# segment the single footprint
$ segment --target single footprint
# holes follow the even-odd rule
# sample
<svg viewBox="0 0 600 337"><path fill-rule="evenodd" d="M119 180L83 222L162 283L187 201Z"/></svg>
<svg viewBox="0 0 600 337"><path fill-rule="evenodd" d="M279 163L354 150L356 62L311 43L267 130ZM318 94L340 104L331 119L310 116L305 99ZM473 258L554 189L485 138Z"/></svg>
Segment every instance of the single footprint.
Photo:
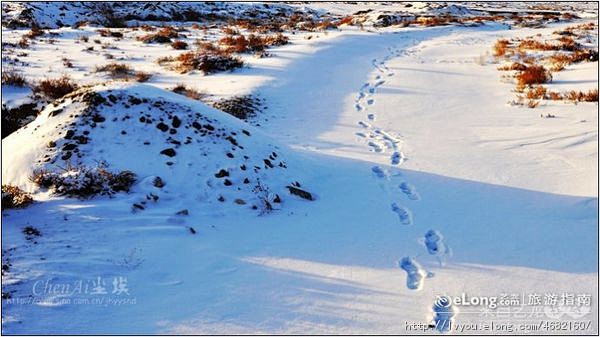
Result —
<svg viewBox="0 0 600 337"><path fill-rule="evenodd" d="M415 258L407 256L401 259L398 263L400 268L407 272L407 288L414 290L418 290L422 289L423 285L423 280L428 276L425 270Z"/></svg>
<svg viewBox="0 0 600 337"><path fill-rule="evenodd" d="M367 135L364 133L360 132L356 132L355 135L362 138L367 138Z"/></svg>
<svg viewBox="0 0 600 337"><path fill-rule="evenodd" d="M400 190L411 200L420 200L420 196L417 191L415 187L411 184L407 182L402 182L399 186Z"/></svg>
<svg viewBox="0 0 600 337"><path fill-rule="evenodd" d="M383 80L381 80L377 82L374 84L375 89L376 88L384 84L386 82Z"/></svg>
<svg viewBox="0 0 600 337"><path fill-rule="evenodd" d="M443 235L439 231L435 230L430 230L425 234L423 242L429 254L435 256L439 260L440 266L444 265L447 258L451 256L452 252L451 250L445 242Z"/></svg>
<svg viewBox="0 0 600 337"><path fill-rule="evenodd" d="M366 128L372 128L372 126L368 123L363 121L359 121L358 124L360 126Z"/></svg>
<svg viewBox="0 0 600 337"><path fill-rule="evenodd" d="M362 92L359 92L359 93L356 100L357 102L364 98L365 96L364 92L360 91Z"/></svg>
<svg viewBox="0 0 600 337"><path fill-rule="evenodd" d="M389 173L386 169L382 168L379 166L373 166L372 168L372 172L374 175L376 177L381 179L386 178L386 179L389 178Z"/></svg>
<svg viewBox="0 0 600 337"><path fill-rule="evenodd" d="M391 205L391 210L397 214L402 225L410 225L413 223L412 216L411 212L406 208L398 205L397 203L393 202Z"/></svg>
<svg viewBox="0 0 600 337"><path fill-rule="evenodd" d="M375 114L371 113L372 114L368 114L367 117L370 121L374 121L375 119Z"/></svg>
<svg viewBox="0 0 600 337"><path fill-rule="evenodd" d="M361 105L360 104L356 104L355 107L356 110L358 111L362 111L363 109Z"/></svg>
<svg viewBox="0 0 600 337"><path fill-rule="evenodd" d="M374 152L380 153L384 151L384 150L383 146L379 143L375 141L369 141L368 146L370 146Z"/></svg>
<svg viewBox="0 0 600 337"><path fill-rule="evenodd" d="M438 296L434 304L433 309L434 314L433 321L435 329L442 333L450 332L452 324L456 315L457 315L457 311L452 304L451 300L446 296Z"/></svg>
<svg viewBox="0 0 600 337"><path fill-rule="evenodd" d="M395 151L390 158L391 160L392 165L399 165L403 163L405 159L405 157L401 151Z"/></svg>
<svg viewBox="0 0 600 337"><path fill-rule="evenodd" d="M368 105L372 105L374 103L374 99L368 99L367 102Z"/></svg>

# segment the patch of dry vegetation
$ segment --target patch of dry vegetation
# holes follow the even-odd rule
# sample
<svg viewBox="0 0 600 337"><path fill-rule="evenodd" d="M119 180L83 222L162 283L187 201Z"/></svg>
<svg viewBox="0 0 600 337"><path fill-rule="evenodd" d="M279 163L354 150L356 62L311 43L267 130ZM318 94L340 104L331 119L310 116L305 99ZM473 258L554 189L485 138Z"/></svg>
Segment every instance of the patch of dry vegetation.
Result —
<svg viewBox="0 0 600 337"><path fill-rule="evenodd" d="M597 88L586 92L578 91L571 91L563 93L550 91L540 85L552 81L552 73L561 71L571 64L583 62L598 62L598 51L579 42L582 39L586 39L588 46L590 39L590 30L596 29L596 24L588 23L567 28L553 33L557 37L552 40L542 40L538 37L512 41L501 39L497 41L492 48L495 56L499 59L503 59L511 62L498 67L499 71L515 71L514 76L516 80L516 91L521 93L525 92L525 96L518 96L517 104L535 108L542 99L557 101L561 100L573 102L597 102ZM525 99L529 100L526 104Z"/></svg>
<svg viewBox="0 0 600 337"><path fill-rule="evenodd" d="M27 81L25 77L20 73L13 69L7 69L2 71L2 76L1 81L3 85L8 85L12 86L23 87L27 86Z"/></svg>
<svg viewBox="0 0 600 337"><path fill-rule="evenodd" d="M178 85L174 87L174 88L170 90L178 94L183 95L189 98L196 100L201 100L207 96L206 94L198 91L194 89L189 88L183 84L178 84Z"/></svg>
<svg viewBox="0 0 600 337"><path fill-rule="evenodd" d="M51 99L57 99L62 97L76 90L77 90L78 86L71 78L66 75L58 78L52 79L45 79L40 81L33 86L33 91Z"/></svg>
<svg viewBox="0 0 600 337"><path fill-rule="evenodd" d="M81 198L89 198L98 195L111 195L121 191L128 192L131 187L136 180L136 176L132 171L110 172L105 164L101 164L95 167L79 166L71 166L62 168L58 171L52 171L45 169L39 169L34 171L30 178L33 183L41 187L50 189L55 194Z"/></svg>
<svg viewBox="0 0 600 337"><path fill-rule="evenodd" d="M249 34L247 37L243 35L229 35L224 37L219 40L219 44L223 46L223 50L228 53L251 53L262 52L267 48L273 46L281 46L289 43L289 39L281 33L278 34L262 36L254 34Z"/></svg>
<svg viewBox="0 0 600 337"><path fill-rule="evenodd" d="M132 78L139 82L145 82L153 76L151 74L144 72L135 70L128 65L123 63L109 63L95 68L95 72L103 72L108 73L111 78L115 79L128 80Z"/></svg>
<svg viewBox="0 0 600 337"><path fill-rule="evenodd" d="M2 185L2 198L1 205L3 210L6 209L25 208L33 202L33 199L29 193L25 192L17 186L9 185Z"/></svg>
<svg viewBox="0 0 600 337"><path fill-rule="evenodd" d="M242 60L236 57L230 55L230 53L212 47L208 47L203 49L199 48L198 50L186 52L181 54L176 57L165 57L157 60L158 63L180 73L187 73L196 70L202 71L206 75L218 72L231 70L242 67L244 64Z"/></svg>
<svg viewBox="0 0 600 337"><path fill-rule="evenodd" d="M541 84L550 82L552 80L552 76L550 72L540 65L534 65L526 67L526 69L520 72L516 75L517 83L517 88L522 88L535 84Z"/></svg>
<svg viewBox="0 0 600 337"><path fill-rule="evenodd" d="M147 43L171 43L173 38L178 38L179 34L177 30L172 27L168 26L162 28L156 32L138 37L138 40Z"/></svg>
<svg viewBox="0 0 600 337"><path fill-rule="evenodd" d="M243 96L235 96L231 98L225 99L214 103L213 106L218 109L232 115L237 118L244 120L255 115L260 109L262 104L261 100L251 95L245 95Z"/></svg>
<svg viewBox="0 0 600 337"><path fill-rule="evenodd" d="M178 40L180 41L175 41L171 43L171 47L174 49L178 50L182 50L187 49L188 45L186 42L182 41Z"/></svg>

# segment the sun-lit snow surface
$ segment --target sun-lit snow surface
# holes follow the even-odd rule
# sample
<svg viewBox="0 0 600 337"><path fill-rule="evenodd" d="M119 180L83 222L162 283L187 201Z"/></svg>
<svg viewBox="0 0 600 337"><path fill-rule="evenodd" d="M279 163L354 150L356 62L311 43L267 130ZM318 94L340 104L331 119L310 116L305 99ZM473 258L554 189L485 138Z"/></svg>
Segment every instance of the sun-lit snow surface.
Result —
<svg viewBox="0 0 600 337"><path fill-rule="evenodd" d="M80 150L92 159L106 159L115 168L137 170L141 179L130 194L82 201L35 194L42 202L27 209L3 213L3 244L12 265L4 280L15 298L28 297L37 281L59 284L105 279L108 296L87 296L130 301L110 304L55 304L62 297L46 293L35 296L48 301L37 304L16 304L3 300L3 333L421 333L406 330L406 323L429 323L433 318L432 306L438 295L499 296L503 294L557 293L591 294L591 311L577 319L591 322L587 333L598 333L597 188L598 134L597 104L549 104L533 109L511 107L513 84L503 83L488 50L497 38L550 33L566 24L531 30L489 24L482 27L450 27L387 29L376 32L342 31L308 41L301 38L273 51L275 57L251 61L251 68L215 76L160 74L147 85L110 85L95 91L163 99L205 114L230 131L250 130L245 152L260 160L276 147L289 168L265 172L277 191L295 179L319 196L313 203L282 193L281 210L262 216L231 201L214 202L217 193L237 193L217 183L210 189L205 185L220 166L240 162L225 156L230 144L219 141L215 148L202 141L209 158L196 158L204 151L190 144L170 159L160 155L167 137L152 124L139 123L140 108L102 107L106 121L90 132L90 142ZM61 133L51 125L72 120L65 112L47 118L50 108L26 128L3 140L3 180L31 188L26 178L46 144ZM268 109L259 129L251 127L207 107L155 88L167 88L184 81L218 96L251 91L266 99ZM597 62L578 65L558 74L552 86L582 90L598 88ZM167 178L166 192L156 204L135 214L130 205L154 190L146 180L156 174ZM405 256L416 257L423 269L420 291L408 289L406 272L397 264ZM425 236L431 228L438 231L451 251L443 259L428 252ZM505 320L482 317L480 311L460 306L455 325L488 321L515 322L518 316ZM157 67L140 56L161 47L118 46L145 71ZM129 294L111 295L113 278L126 277ZM85 57L75 75L93 81L88 68L94 61ZM27 240L21 230L34 225L43 235ZM112 123L110 117L121 117L132 115L131 121ZM157 118L166 112L150 108L143 111ZM45 70L50 63L31 58ZM558 116L552 120L539 117L548 112ZM543 314L530 322L557 317ZM182 116L181 108L165 110ZM174 214L188 208L188 217ZM61 48L73 42L57 42ZM562 322L574 318L563 314ZM69 110L78 106L65 102ZM31 77L43 76L32 70Z"/></svg>

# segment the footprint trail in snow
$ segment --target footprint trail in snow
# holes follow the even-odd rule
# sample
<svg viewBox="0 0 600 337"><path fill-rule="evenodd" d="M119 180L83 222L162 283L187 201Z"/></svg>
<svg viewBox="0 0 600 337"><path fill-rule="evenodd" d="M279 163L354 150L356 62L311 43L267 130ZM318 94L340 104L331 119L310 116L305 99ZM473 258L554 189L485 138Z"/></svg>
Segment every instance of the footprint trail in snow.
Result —
<svg viewBox="0 0 600 337"><path fill-rule="evenodd" d="M360 88L355 100L355 111L364 114L365 119L359 121L358 125L363 129L355 134L359 141L363 142L369 147L370 151L388 156L390 166L401 166L407 159L402 149L404 143L400 135L394 132L377 127L372 124L377 120L376 101L378 88L387 83L383 78L390 77L396 75L385 63L393 58L410 55L415 51L411 49L400 50L393 47L388 48L389 54L381 60L373 59L371 63L375 70L379 72L372 81L363 84ZM391 178L389 170L380 166L372 166L372 173L382 188L391 199L395 198L394 193L401 193L411 202L418 201L422 198L414 185L407 181L403 181L397 186L398 190L390 189ZM398 266L407 273L406 285L408 289L419 290L423 288L424 279L434 277L433 273L425 270L415 257L407 256L398 261ZM438 231L433 229L426 232L424 236L418 240L426 249L429 255L436 257L441 268L453 253L446 243L442 234ZM433 307L435 329L442 333L447 333L457 312L446 296L440 296ZM414 221L411 210L395 201L391 201L390 210L396 214L401 225L412 225Z"/></svg>

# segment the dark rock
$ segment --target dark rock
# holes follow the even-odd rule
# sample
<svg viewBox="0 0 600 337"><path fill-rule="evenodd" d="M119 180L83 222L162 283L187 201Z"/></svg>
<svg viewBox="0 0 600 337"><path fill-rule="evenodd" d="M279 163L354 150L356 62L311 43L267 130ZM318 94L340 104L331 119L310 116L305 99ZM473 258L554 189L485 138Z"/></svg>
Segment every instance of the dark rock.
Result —
<svg viewBox="0 0 600 337"><path fill-rule="evenodd" d="M175 115L172 121L172 125L174 128L178 128L181 124L181 120L176 116Z"/></svg>
<svg viewBox="0 0 600 337"><path fill-rule="evenodd" d="M216 175L215 173L215 177L220 178L227 177L229 176L229 172L223 169L221 169Z"/></svg>
<svg viewBox="0 0 600 337"><path fill-rule="evenodd" d="M168 149L163 150L159 153L170 157L172 157L176 155L176 151L173 149L172 148L168 148Z"/></svg>
<svg viewBox="0 0 600 337"><path fill-rule="evenodd" d="M68 143L64 145L62 149L64 151L69 151L74 150L77 146L77 145L72 143Z"/></svg>
<svg viewBox="0 0 600 337"><path fill-rule="evenodd" d="M311 193L308 192L293 186L286 186L292 195L295 195L307 200L314 200L314 199Z"/></svg>
<svg viewBox="0 0 600 337"><path fill-rule="evenodd" d="M153 181L153 186L158 187L156 188L161 188L165 186L166 185L164 181L159 177L157 176Z"/></svg>
<svg viewBox="0 0 600 337"><path fill-rule="evenodd" d="M162 122L159 123L155 126L162 131L165 132L170 129L169 128L166 124L165 124Z"/></svg>

